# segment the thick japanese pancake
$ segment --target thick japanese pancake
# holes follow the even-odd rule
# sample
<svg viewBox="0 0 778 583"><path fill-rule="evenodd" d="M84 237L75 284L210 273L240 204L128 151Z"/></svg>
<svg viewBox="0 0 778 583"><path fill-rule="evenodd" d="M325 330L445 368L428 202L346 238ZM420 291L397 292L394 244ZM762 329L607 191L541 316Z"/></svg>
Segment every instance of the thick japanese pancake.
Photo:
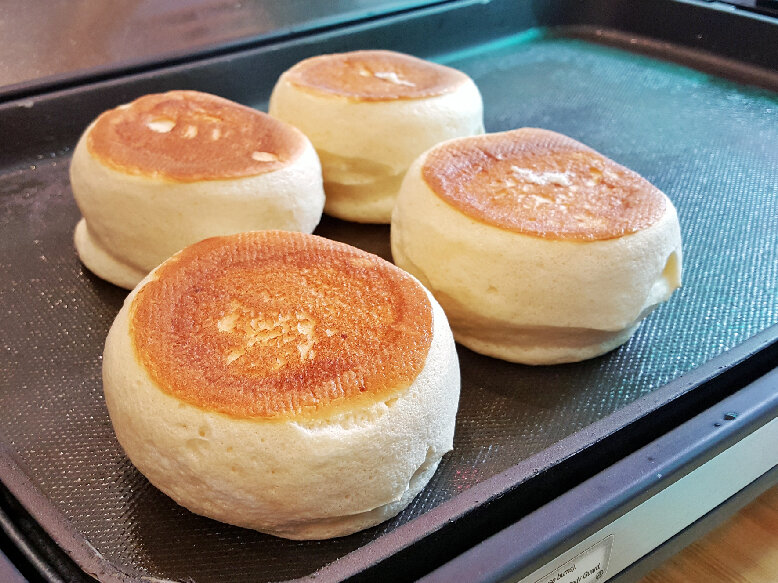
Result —
<svg viewBox="0 0 778 583"><path fill-rule="evenodd" d="M381 522L399 513L429 481L443 455L451 449L461 380L453 337L442 309L416 279L383 259L350 246L311 235L276 231L263 231L211 238L187 247L159 266L128 296L109 333L104 350L103 377L106 402L118 439L132 462L154 485L191 511L229 523L292 539L317 539L345 535Z"/></svg>
<svg viewBox="0 0 778 583"><path fill-rule="evenodd" d="M310 138L321 159L326 195L325 212L339 218L360 222L389 223L397 191L405 172L416 157L435 144L452 138L483 133L482 99L476 86L468 76L460 71L407 55L389 51L371 50L318 56L301 61L283 74L274 88L269 105L270 114L299 128Z"/></svg>
<svg viewBox="0 0 778 583"><path fill-rule="evenodd" d="M627 341L640 321L681 284L681 232L675 208L667 196L639 175L567 136L544 130L527 128L446 142L423 154L408 171L399 195L391 226L392 252L396 264L414 274L434 294L447 313L457 340L474 351L498 358L529 364L548 364L581 360L605 353Z"/></svg>
<svg viewBox="0 0 778 583"><path fill-rule="evenodd" d="M86 129L75 149L70 170L72 190L83 217L75 229L75 244L82 262L99 277L130 290L153 268L183 247L207 237L251 230L274 229L312 232L321 218L324 200L320 163L308 139L298 130L263 113L216 96L193 91L176 91L145 96L102 114Z"/></svg>

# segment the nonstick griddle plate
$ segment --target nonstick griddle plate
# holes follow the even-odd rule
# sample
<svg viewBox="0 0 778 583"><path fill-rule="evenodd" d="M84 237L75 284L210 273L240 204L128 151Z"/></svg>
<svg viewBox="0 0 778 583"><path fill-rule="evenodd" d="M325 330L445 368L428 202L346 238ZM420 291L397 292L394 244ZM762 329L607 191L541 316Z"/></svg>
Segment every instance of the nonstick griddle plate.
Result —
<svg viewBox="0 0 778 583"><path fill-rule="evenodd" d="M668 194L678 208L684 241L684 287L647 319L625 346L605 356L577 364L533 368L487 358L460 347L462 391L454 451L446 456L428 487L396 519L353 536L328 541L292 542L219 523L187 512L149 484L130 464L114 437L101 392L101 352L107 330L127 293L92 276L79 262L72 245L72 231L79 217L68 183L69 148L15 159L0 170L0 297L2 365L0 372L0 439L3 449L2 479L60 545L85 568L107 579L148 577L181 581L276 581L304 577L456 497L463 492L523 462L527 481L597 440L584 429L651 394L778 321L778 122L778 95L768 90L749 87L637 53L641 39L620 48L598 44L602 29L517 29L514 33L459 50L421 54L468 72L482 90L488 132L532 125L566 133L640 173ZM316 232L389 257L388 227L356 225L326 218ZM308 51L364 47L366 36L344 34L335 40L308 41ZM262 78L245 101L262 108L275 78ZM173 79L190 88L199 88L179 72L157 77L161 89ZM56 98L74 108L80 90ZM526 464L540 454L553 461L549 467ZM100 101L93 90L86 98L90 108ZM47 132L44 121L29 131ZM673 57L673 46L664 46L665 56ZM565 450L547 454L562 441ZM621 418L614 430L630 423ZM273 58L283 61L283 47Z"/></svg>

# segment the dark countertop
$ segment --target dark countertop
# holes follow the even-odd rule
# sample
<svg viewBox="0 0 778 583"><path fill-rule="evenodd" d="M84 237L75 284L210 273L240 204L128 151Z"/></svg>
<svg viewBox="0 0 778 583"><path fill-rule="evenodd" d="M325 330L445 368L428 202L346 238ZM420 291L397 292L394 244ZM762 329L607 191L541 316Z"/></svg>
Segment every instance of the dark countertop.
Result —
<svg viewBox="0 0 778 583"><path fill-rule="evenodd" d="M438 3L442 0L286 0L282 2L227 0L127 0L120 2L103 2L91 0L30 0L26 2L9 2L0 6L0 89L41 87L66 78L93 76L117 67L123 69L153 64L165 60L205 54L221 48L249 42L255 42L305 30L405 10L422 5Z"/></svg>

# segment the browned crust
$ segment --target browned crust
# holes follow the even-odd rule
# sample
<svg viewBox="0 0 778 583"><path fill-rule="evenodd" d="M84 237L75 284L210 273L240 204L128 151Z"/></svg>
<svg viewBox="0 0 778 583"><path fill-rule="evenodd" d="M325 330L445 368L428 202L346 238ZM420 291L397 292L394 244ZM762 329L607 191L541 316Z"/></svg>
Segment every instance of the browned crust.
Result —
<svg viewBox="0 0 778 583"><path fill-rule="evenodd" d="M159 177L182 182L239 178L262 174L280 169L296 159L302 152L305 144L304 137L292 127L261 112L219 97L195 91L172 91L167 93L142 96L129 104L105 112L99 116L87 134L86 145L91 155L110 168L133 175Z"/></svg>
<svg viewBox="0 0 778 583"><path fill-rule="evenodd" d="M666 210L666 197L661 191L637 174L567 136L547 130L524 128L519 130L460 139L441 145L429 153L422 167L422 178L435 194L463 213L481 222L507 230L547 239L588 241L613 239L647 228L659 220Z"/></svg>
<svg viewBox="0 0 778 583"><path fill-rule="evenodd" d="M457 70L401 53L381 50L365 50L346 53L323 55L303 60L283 74L283 78L294 86L314 93L347 98L351 100L368 102L421 99L445 94L453 91L469 79L465 74Z"/></svg>
<svg viewBox="0 0 778 583"><path fill-rule="evenodd" d="M159 267L154 278L140 290L130 306L130 334L135 356L161 390L194 406L240 418L286 418L297 415L312 416L337 406L378 401L407 388L423 369L432 339L432 307L424 289L405 272L376 256L350 246L311 235L276 231L262 231L208 239L190 246Z"/></svg>

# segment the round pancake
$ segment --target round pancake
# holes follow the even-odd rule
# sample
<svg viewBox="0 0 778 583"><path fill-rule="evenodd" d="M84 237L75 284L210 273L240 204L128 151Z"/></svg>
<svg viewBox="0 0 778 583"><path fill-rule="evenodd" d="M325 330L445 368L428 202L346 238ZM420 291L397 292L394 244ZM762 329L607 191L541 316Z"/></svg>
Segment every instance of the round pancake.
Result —
<svg viewBox="0 0 778 583"><path fill-rule="evenodd" d="M449 141L428 150L414 162L404 177L392 216L391 243L394 262L418 278L434 295L445 310L457 340L475 352L511 361L535 365L577 361L600 355L626 342L642 320L681 285L682 244L678 217L672 202L644 179L570 138L545 130L525 129Z"/></svg>
<svg viewBox="0 0 778 583"><path fill-rule="evenodd" d="M415 279L385 261L349 246L300 233L253 232L205 240L180 252L152 271L127 297L108 334L102 359L105 402L118 440L134 465L160 490L193 512L236 525L292 539L317 539L343 536L385 521L404 509L429 481L444 454L452 449L460 382L456 347L442 307Z"/></svg>
<svg viewBox="0 0 778 583"><path fill-rule="evenodd" d="M425 290L406 273L378 257L352 247L318 237L289 232L267 231L206 239L183 250L155 271L154 277L141 288L130 307L130 334L136 356L160 390L195 406L239 418L280 418L299 415L315 416L341 404L385 398L411 384L424 366L432 338L432 309Z"/></svg>
<svg viewBox="0 0 778 583"><path fill-rule="evenodd" d="M219 97L195 91L172 91L167 93L146 95L130 103L101 114L89 131L86 142L89 153L108 167L127 174L158 177L180 182L190 182L248 177L278 170L297 159L305 147L304 137L292 128L263 113Z"/></svg>
<svg viewBox="0 0 778 583"><path fill-rule="evenodd" d="M286 73L288 81L299 88L320 94L343 97L358 101L385 101L422 99L449 93L468 81L468 77L459 71L408 55L386 50L365 50L346 53L323 55L307 59L297 64Z"/></svg>
<svg viewBox="0 0 778 583"><path fill-rule="evenodd" d="M665 213L666 199L663 193L639 175L569 137L547 130L523 128L517 130L451 141L434 149L427 157L422 170L423 179L436 195L463 213L477 220L502 229L552 240L591 241L613 239L647 228L658 221Z"/></svg>

